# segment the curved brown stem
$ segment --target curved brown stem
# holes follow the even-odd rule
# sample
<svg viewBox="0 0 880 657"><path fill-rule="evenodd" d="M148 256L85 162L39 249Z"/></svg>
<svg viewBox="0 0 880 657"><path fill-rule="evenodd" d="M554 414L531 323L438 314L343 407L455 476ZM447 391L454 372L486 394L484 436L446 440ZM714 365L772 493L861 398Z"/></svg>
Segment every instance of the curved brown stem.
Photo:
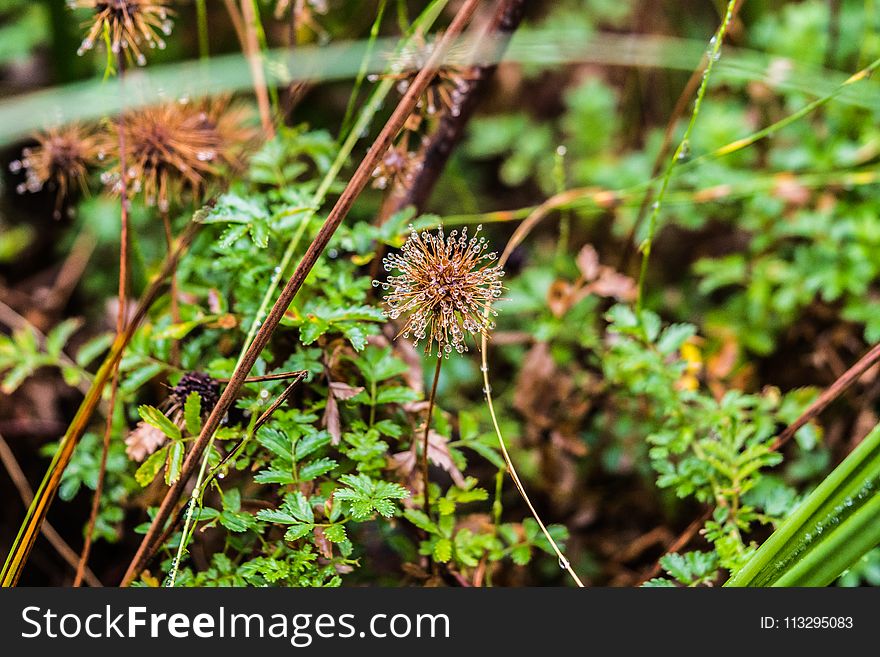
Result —
<svg viewBox="0 0 880 657"><path fill-rule="evenodd" d="M865 353L859 360L820 394L818 398L805 409L798 418L784 429L778 436L771 446L771 450L776 451L782 447L793 438L797 431L817 416L854 384L869 369L880 361L880 343ZM700 528L711 515L711 507L699 518L689 525L686 529L666 550L665 554L678 551L687 545ZM660 570L659 560L643 581L656 577Z"/></svg>
<svg viewBox="0 0 880 657"><path fill-rule="evenodd" d="M0 435L0 460L7 471L25 505L30 505L34 497L33 491L29 484L25 475L17 461L12 450L2 435ZM48 521L41 526L41 532L64 560L75 570L78 566L78 555L63 539ZM102 587L101 583L90 569L84 568L83 580L91 587Z"/></svg>

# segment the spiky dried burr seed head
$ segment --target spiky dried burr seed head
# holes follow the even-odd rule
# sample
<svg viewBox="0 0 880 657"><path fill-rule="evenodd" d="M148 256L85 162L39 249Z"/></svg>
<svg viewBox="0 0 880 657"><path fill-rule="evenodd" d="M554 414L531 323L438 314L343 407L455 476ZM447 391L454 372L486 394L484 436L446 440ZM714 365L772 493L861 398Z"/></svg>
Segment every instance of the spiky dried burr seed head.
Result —
<svg viewBox="0 0 880 657"><path fill-rule="evenodd" d="M377 189L385 189L395 185L405 189L410 186L414 177L421 169L422 163L417 154L408 151L405 145L389 146L389 148L372 173L373 181L372 186Z"/></svg>
<svg viewBox="0 0 880 657"><path fill-rule="evenodd" d="M172 388L170 397L173 407L182 408L188 396L193 392L198 393L201 398L201 408L202 414L209 414L216 405L219 399L219 382L203 372L190 372L183 375L177 384Z"/></svg>
<svg viewBox="0 0 880 657"><path fill-rule="evenodd" d="M401 274L388 277L387 282L374 281L373 285L390 292L385 297L386 315L392 319L409 315L400 333L407 338L413 336L417 345L420 340L427 339L425 351L430 354L436 341L438 357L447 356L454 350L460 353L468 350L466 336L486 335L495 326L489 317L498 316L491 303L501 295L503 271L500 266L491 264L496 260L496 253L485 253L488 246L484 237L478 237L480 226L469 240L466 226L459 235L455 229L446 237L441 226L435 236L426 231L419 233L410 225L410 235L399 254L391 254L382 260L386 271L398 270Z"/></svg>
<svg viewBox="0 0 880 657"><path fill-rule="evenodd" d="M94 13L92 20L87 23L89 29L78 51L80 55L93 48L96 42L101 40L106 32L113 53L126 52L140 65L146 64L146 58L140 47L145 43L151 48L164 48L166 44L161 35L169 35L173 26L170 16L173 12L168 8L166 0L68 0L68 5L72 8L82 8L91 9Z"/></svg>
<svg viewBox="0 0 880 657"><path fill-rule="evenodd" d="M118 123L124 139L128 188L129 194L143 194L146 203L167 211L171 200L179 198L186 187L197 200L201 196L209 179L220 174L223 167L235 170L243 168L247 154L256 143L257 132L248 125L248 109L243 105L231 103L227 96L191 102L184 100L143 108L126 114ZM118 141L114 140L109 144L117 163L101 177L118 194L121 190Z"/></svg>
<svg viewBox="0 0 880 657"><path fill-rule="evenodd" d="M35 135L37 146L22 149L22 159L13 161L10 165L10 170L14 173L24 171L26 179L16 188L19 193L41 191L47 184L57 188L58 208L62 199L70 192L72 186L77 185L85 190L87 170L98 160L99 148L98 139L79 124L71 124L63 127L51 128Z"/></svg>
<svg viewBox="0 0 880 657"><path fill-rule="evenodd" d="M447 52L443 64L438 70L418 100L416 108L430 117L442 111L447 111L454 116L458 115L461 101L470 84L472 77L466 65L470 51L466 44L454 46ZM397 81L397 90L401 95L405 94L413 81L419 73L428 63L434 51L435 43L427 41L420 33L413 38L413 43L397 55L392 63L392 73L383 76L372 76L372 80L381 77L389 77Z"/></svg>

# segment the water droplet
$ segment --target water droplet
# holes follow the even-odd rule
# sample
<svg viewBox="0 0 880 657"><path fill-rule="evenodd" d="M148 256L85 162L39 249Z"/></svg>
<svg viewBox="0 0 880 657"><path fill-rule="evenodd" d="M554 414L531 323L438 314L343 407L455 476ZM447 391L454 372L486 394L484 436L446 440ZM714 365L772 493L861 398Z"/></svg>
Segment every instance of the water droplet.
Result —
<svg viewBox="0 0 880 657"><path fill-rule="evenodd" d="M689 140L685 140L681 143L679 152L676 158L680 161L686 161L690 156L690 144Z"/></svg>

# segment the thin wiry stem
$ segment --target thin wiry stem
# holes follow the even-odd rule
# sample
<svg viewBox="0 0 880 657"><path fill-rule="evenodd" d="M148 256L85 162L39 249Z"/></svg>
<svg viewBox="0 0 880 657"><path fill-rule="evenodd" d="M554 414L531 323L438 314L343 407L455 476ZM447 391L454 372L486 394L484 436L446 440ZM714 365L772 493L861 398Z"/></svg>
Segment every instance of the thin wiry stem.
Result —
<svg viewBox="0 0 880 657"><path fill-rule="evenodd" d="M339 140L341 141L344 135L348 134L350 123L354 115L355 106L363 80L366 78L367 71L378 34L387 4L387 0L380 0L377 10L377 14L372 26L367 44L354 84L341 125Z"/></svg>
<svg viewBox="0 0 880 657"><path fill-rule="evenodd" d="M193 488L190 499L188 503L184 525L176 555L173 561L166 586L169 587L174 587L177 574L179 570L179 565L188 542L194 511L203 492L202 484L210 458L215 436L212 435L205 450L195 485Z"/></svg>
<svg viewBox="0 0 880 657"><path fill-rule="evenodd" d="M699 87L701 80L705 73L705 61L702 61L699 67L694 70L674 106L663 135L663 139L652 166L651 175L652 180L659 176L673 138L679 119L684 113L691 98ZM637 214L629 233L624 243L618 268L622 271L627 268L634 250L633 246L637 232L644 219L653 196L653 186L650 186L644 195ZM736 16L744 0L737 0L733 9L732 16Z"/></svg>
<svg viewBox="0 0 880 657"><path fill-rule="evenodd" d="M696 98L693 112L684 134L668 164L662 179L659 191L656 199L652 206L647 235L642 245L643 256L637 289L636 309L638 313L642 308L648 265L661 207L674 169L679 160L686 158L690 147L690 137L698 116L708 87L708 83L715 64L720 56L720 50L728 27L731 21L737 0L730 0L720 26L710 42L706 67Z"/></svg>
<svg viewBox="0 0 880 657"><path fill-rule="evenodd" d="M558 558L559 566L566 570L578 587L584 587L583 582L572 568L570 563L550 534L531 501L518 475L515 467L509 454L495 413L489 380L487 359L488 343L487 337L483 335L481 350L483 381L484 379L484 391L490 416L498 439L504 461L517 490L529 509L533 517Z"/></svg>
<svg viewBox="0 0 880 657"><path fill-rule="evenodd" d="M183 464L179 480L168 490L140 546L124 576L122 585L129 584L143 566L144 558L161 532L183 491L184 486L195 471L204 450L239 391L241 386L313 267L361 192L366 186L377 163L416 106L417 101L435 75L441 61L477 8L480 0L466 0L439 42L437 47L425 67L414 80L361 162L301 260L296 270L288 281L234 372L219 401L205 422L200 434Z"/></svg>
<svg viewBox="0 0 880 657"><path fill-rule="evenodd" d="M421 458L423 483L424 489L423 493L424 501L424 511L430 518L429 467L429 460L428 456L429 448L429 438L432 416L442 363L444 359L438 354L437 361L430 393L422 445L422 453Z"/></svg>
<svg viewBox="0 0 880 657"><path fill-rule="evenodd" d="M579 588L585 586L549 532L531 501L519 477L509 453L495 413L489 378L488 357L488 335L483 333L481 344L481 369L483 376L483 390L489 412L498 440L504 462L517 490L558 558L559 565L567 572ZM503 268L516 245L524 238L527 233L547 212L539 208L536 215L531 222L528 218L517 230L508 242L498 261L498 266ZM484 312L487 317L491 309L487 307Z"/></svg>
<svg viewBox="0 0 880 657"><path fill-rule="evenodd" d="M109 406L104 429L98 475L89 518L84 538L84 543L73 584L76 588L81 585L89 557L106 477L107 462L112 434L113 420L118 389L120 358L113 367L109 400ZM128 271L128 215L127 170L125 131L121 122L117 126L119 154L120 178L120 237L118 303L116 323L116 340L120 339L125 332L127 303ZM121 51L117 55L120 92L125 97L125 61Z"/></svg>
<svg viewBox="0 0 880 657"><path fill-rule="evenodd" d="M177 274L176 270L171 273L170 289L169 293L170 297L170 307L172 322L175 325L181 322L178 294L178 283ZM169 215L166 204L160 204L160 213L162 218L164 231L168 248L171 249L173 244L173 234ZM180 345L177 339L172 338L170 360L171 364L176 368L180 366Z"/></svg>
<svg viewBox="0 0 880 657"><path fill-rule="evenodd" d="M253 0L241 0L241 13L244 24L244 41L246 48L246 54L251 71L255 96L257 100L262 126L267 139L272 139L275 134L274 126L271 115L271 111L261 53L256 30L256 17L254 9Z"/></svg>
<svg viewBox="0 0 880 657"><path fill-rule="evenodd" d="M208 17L207 17L206 0L196 0L198 34L199 56L201 60L206 60L210 57L209 46Z"/></svg>
<svg viewBox="0 0 880 657"><path fill-rule="evenodd" d="M389 77L381 82L367 101L357 120L348 132L336 157L312 197L311 209L303 216L295 233L288 243L251 323L238 358L237 366L249 348L270 307L273 297L281 282L318 207L322 205L327 195L362 134L366 132L373 117L381 107L384 100L394 85L394 81ZM406 36L410 38L417 29L428 30L449 0L434 0L431 4L413 24Z"/></svg>
<svg viewBox="0 0 880 657"><path fill-rule="evenodd" d="M174 587L184 552L194 530L193 519L197 503L201 508L201 501L208 486L214 478L221 470L226 462L242 451L248 440L254 436L263 424L268 421L277 409L285 402L296 387L306 377L307 371L302 371L294 373L294 379L269 407L254 423L244 439L240 441L218 465L211 470L205 479L206 468L211 456L213 444L213 437L206 449L196 483L191 494L185 517L178 550L172 564L167 581L167 587Z"/></svg>

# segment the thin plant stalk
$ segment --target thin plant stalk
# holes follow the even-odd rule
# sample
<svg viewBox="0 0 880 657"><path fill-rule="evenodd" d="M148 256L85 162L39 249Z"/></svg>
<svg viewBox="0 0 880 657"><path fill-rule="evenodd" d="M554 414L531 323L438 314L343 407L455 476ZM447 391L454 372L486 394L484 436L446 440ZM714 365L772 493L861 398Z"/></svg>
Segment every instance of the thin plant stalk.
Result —
<svg viewBox="0 0 880 657"><path fill-rule="evenodd" d="M13 482L25 506L29 506L35 497L24 473L18 463L12 450L2 435L0 435L0 460ZM75 571L78 567L79 556L67 543L47 520L40 529L43 535L59 554ZM83 577L85 582L92 587L102 587L101 583L91 570L85 567Z"/></svg>
<svg viewBox="0 0 880 657"><path fill-rule="evenodd" d="M197 23L198 35L199 57L202 60L206 60L210 57L209 44L208 18L207 17L206 0L196 0Z"/></svg>
<svg viewBox="0 0 880 657"><path fill-rule="evenodd" d="M710 42L705 71L695 101L694 108L685 132L665 170L657 197L652 206L647 235L641 247L643 255L637 289L636 309L638 313L642 309L647 270L660 212L671 177L677 163L687 157L690 146L690 137L704 100L714 65L720 57L720 50L729 25L733 16L734 8L737 4L737 0L730 0L720 26Z"/></svg>
<svg viewBox="0 0 880 657"><path fill-rule="evenodd" d="M257 0L252 0L251 6L253 10L253 27L257 40L261 62L265 52L269 51L269 46L261 18L259 5ZM279 116L279 102L278 91L275 85L267 85L266 88L270 98L270 104L274 114Z"/></svg>
<svg viewBox="0 0 880 657"><path fill-rule="evenodd" d="M189 500L177 553L172 562L171 568L166 583L166 587L174 587L177 575L187 546L194 530L194 522L199 521L197 516L194 521L195 508L197 504L201 512L204 494L208 486L227 461L234 457L242 451L245 446L258 430L287 399L299 383L304 379L307 372L303 371L294 373L294 379L276 399L265 412L260 415L249 429L245 436L216 467L211 470L206 478L206 469L212 453L214 438L209 442L204 455L197 479Z"/></svg>
<svg viewBox="0 0 880 657"><path fill-rule="evenodd" d="M429 485L430 481L429 472L429 437L433 411L442 363L444 359L438 354L437 361L430 393L423 438L421 460L422 470L424 506L425 513L430 517L430 500Z"/></svg>
<svg viewBox="0 0 880 657"><path fill-rule="evenodd" d="M109 399L109 406L102 441L102 448L96 485L89 517L85 533L83 547L73 584L76 588L81 585L89 557L106 477L106 469L112 434L114 413L118 390L120 357L113 368ZM128 217L127 164L125 134L121 121L117 127L120 175L120 242L116 329L116 338L118 339L124 334L126 319L128 276ZM117 67L121 94L125 97L125 61L123 55L120 51L117 55Z"/></svg>
<svg viewBox="0 0 880 657"><path fill-rule="evenodd" d="M253 87L259 110L262 126L268 140L273 138L275 134L262 58L255 25L256 19L253 0L241 0L241 16L243 17L244 41L246 49L246 53L253 80Z"/></svg>
<svg viewBox="0 0 880 657"><path fill-rule="evenodd" d="M212 435L206 448L197 477L196 482L193 488L187 507L183 530L176 555L173 561L166 586L169 587L174 587L181 560L188 541L188 535L192 522L194 511L203 492L202 488L202 484L210 457L215 437Z"/></svg>
<svg viewBox="0 0 880 657"><path fill-rule="evenodd" d="M778 451L790 440L794 437L798 430L820 415L831 403L841 396L862 377L864 373L880 361L880 344L873 347L820 394L800 415L779 434L771 446L771 450ZM711 515L712 508L706 510L702 516L693 521L683 533L667 547L665 553L676 552L686 546ZM659 559L648 575L643 578L643 582L657 576L661 569Z"/></svg>
<svg viewBox="0 0 880 657"><path fill-rule="evenodd" d="M673 138L679 119L684 113L691 98L697 90L705 73L705 57L699 67L694 70L678 98L673 109L664 131L662 142L652 165L651 174L652 179L659 175ZM625 270L633 253L633 246L637 232L644 219L653 195L653 185L647 191L642 198L636 217L625 241L618 269ZM732 18L736 17L744 0L737 0L732 11Z"/></svg>
<svg viewBox="0 0 880 657"><path fill-rule="evenodd" d="M178 294L178 283L177 272L173 271L171 275L169 296L170 294L170 307L172 322L175 325L181 322ZM172 247L174 239L169 214L167 208L162 206L160 210L167 245L169 249ZM171 364L175 367L179 367L180 363L180 345L177 339L172 338L171 347Z"/></svg>
<svg viewBox="0 0 880 657"><path fill-rule="evenodd" d="M241 386L313 267L360 194L369 182L372 172L392 141L414 109L419 98L435 75L443 58L475 12L480 0L466 0L441 38L425 66L416 77L362 160L282 291L257 332L250 347L241 359L216 405L202 427L200 434L181 468L180 478L167 492L140 546L124 576L122 585L129 584L143 566L144 560L168 519L188 480L192 475L210 438L219 426L221 420L236 397Z"/></svg>
<svg viewBox="0 0 880 657"><path fill-rule="evenodd" d="M533 517L558 558L558 563L570 576L579 588L585 586L547 529L530 499L519 477L508 451L495 413L488 372L488 337L485 333L482 337L481 350L481 370L483 375L484 393L490 415L498 440L504 462L517 490L529 509ZM510 252L506 250L499 259L498 267L503 267ZM488 306L484 312L487 317L489 313Z"/></svg>

